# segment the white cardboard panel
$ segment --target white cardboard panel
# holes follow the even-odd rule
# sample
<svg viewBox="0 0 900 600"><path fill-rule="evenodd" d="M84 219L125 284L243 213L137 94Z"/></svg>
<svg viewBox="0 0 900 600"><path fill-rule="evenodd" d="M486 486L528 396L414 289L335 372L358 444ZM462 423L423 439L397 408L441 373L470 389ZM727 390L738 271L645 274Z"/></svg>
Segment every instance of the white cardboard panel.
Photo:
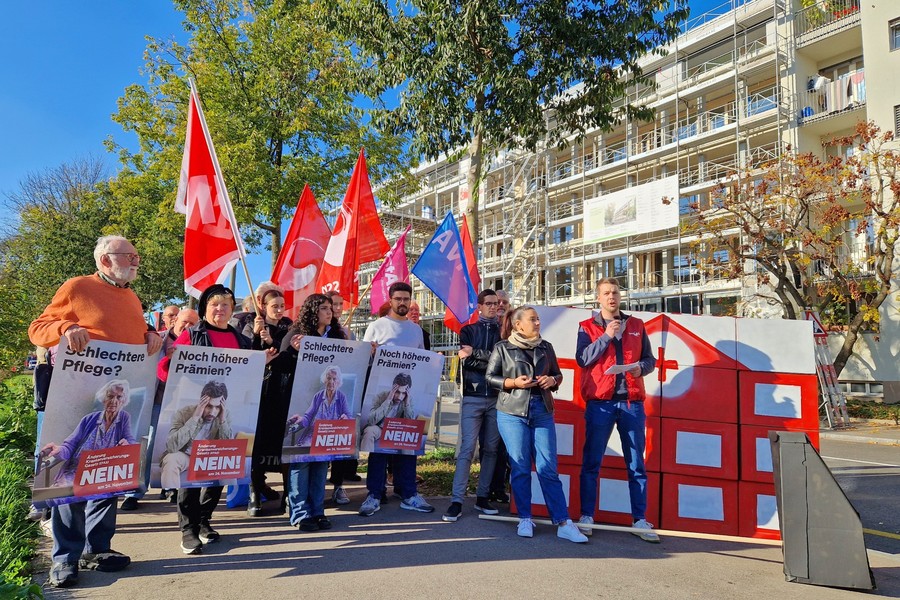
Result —
<svg viewBox="0 0 900 600"><path fill-rule="evenodd" d="M676 431L676 455L675 460L677 464L693 465L718 468L722 467L722 442L721 435L682 431Z"/></svg>
<svg viewBox="0 0 900 600"><path fill-rule="evenodd" d="M760 472L773 472L773 463L771 451L771 445L768 438L756 438L755 443L755 456L756 470Z"/></svg>
<svg viewBox="0 0 900 600"><path fill-rule="evenodd" d="M574 456L575 449L574 446L574 441L575 427L573 424L561 423L555 423L557 443L557 454L561 456Z"/></svg>
<svg viewBox="0 0 900 600"><path fill-rule="evenodd" d="M561 368L563 379L558 388L553 394L555 399L559 400L572 402L574 399L575 369Z"/></svg>
<svg viewBox="0 0 900 600"><path fill-rule="evenodd" d="M599 478L599 489L598 506L599 510L620 513L631 514L631 510L630 495L627 480Z"/></svg>
<svg viewBox="0 0 900 600"><path fill-rule="evenodd" d="M723 490L718 487L712 487L678 484L678 516L682 518L692 518L710 520L724 521L724 505Z"/></svg>
<svg viewBox="0 0 900 600"><path fill-rule="evenodd" d="M737 355L736 318L728 317L720 317L697 315L665 314L671 321L683 327L694 336L686 335L670 324L667 332L655 333L650 337L654 350L660 346L665 348L665 356L667 360L674 360L678 362L679 367L694 366L702 366L705 362L698 359L695 353L700 344L710 347L719 354L723 355L728 363L722 368L734 368Z"/></svg>
<svg viewBox="0 0 900 600"><path fill-rule="evenodd" d="M737 328L737 361L746 369L750 371L807 374L816 374L813 326L811 321L742 318L736 320Z"/></svg>
<svg viewBox="0 0 900 600"><path fill-rule="evenodd" d="M772 495L762 494L757 494L756 498L757 502L757 527L761 529L773 530L778 531L780 527L778 516L776 497Z"/></svg>
<svg viewBox="0 0 900 600"><path fill-rule="evenodd" d="M541 337L552 344L558 358L575 359L577 334L580 322L591 317L592 311L588 309L558 307L536 306L541 323Z"/></svg>
<svg viewBox="0 0 900 600"><path fill-rule="evenodd" d="M536 472L532 471L531 474L531 482L532 504L546 505L540 485L538 476ZM569 505L570 489L570 475L566 474L560 473L559 478L561 482L567 507Z"/></svg>
<svg viewBox="0 0 900 600"><path fill-rule="evenodd" d="M793 385L761 383L756 383L754 387L754 415L789 418L800 418L802 414L802 408L801 387Z"/></svg>

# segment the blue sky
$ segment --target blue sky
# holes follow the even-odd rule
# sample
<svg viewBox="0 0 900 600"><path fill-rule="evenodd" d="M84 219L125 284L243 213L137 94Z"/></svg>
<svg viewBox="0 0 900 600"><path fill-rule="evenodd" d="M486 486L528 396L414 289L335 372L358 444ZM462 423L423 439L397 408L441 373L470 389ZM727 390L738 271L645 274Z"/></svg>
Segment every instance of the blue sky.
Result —
<svg viewBox="0 0 900 600"><path fill-rule="evenodd" d="M147 36L184 39L180 15L168 0L39 0L7 3L0 24L0 122L0 195L17 190L18 182L28 173L44 170L81 156L92 155L104 158L112 175L117 168L116 158L105 151L102 141L111 134L120 144L131 145L135 142L109 118L126 86L140 81ZM254 284L270 275L269 257L256 257L248 262ZM733 0L692 0L693 14L697 15ZM240 276L236 291L241 296L247 291Z"/></svg>

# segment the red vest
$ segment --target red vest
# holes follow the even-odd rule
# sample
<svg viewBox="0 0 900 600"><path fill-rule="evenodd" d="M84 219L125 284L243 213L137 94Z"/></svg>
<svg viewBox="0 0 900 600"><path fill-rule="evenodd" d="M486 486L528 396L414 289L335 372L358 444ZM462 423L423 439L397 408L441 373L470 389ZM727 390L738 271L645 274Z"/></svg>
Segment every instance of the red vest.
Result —
<svg viewBox="0 0 900 600"><path fill-rule="evenodd" d="M609 400L613 398L616 376L604 374L609 367L616 364L616 351L612 340L602 355L592 366L581 370L580 385L581 396L585 400ZM642 358L644 325L640 318L630 317L624 321L625 328L621 339L624 364L636 363ZM645 397L645 389L642 376L637 378L625 372L624 376L627 385L628 401L643 401ZM606 331L592 318L579 323L580 328L586 332L593 343Z"/></svg>

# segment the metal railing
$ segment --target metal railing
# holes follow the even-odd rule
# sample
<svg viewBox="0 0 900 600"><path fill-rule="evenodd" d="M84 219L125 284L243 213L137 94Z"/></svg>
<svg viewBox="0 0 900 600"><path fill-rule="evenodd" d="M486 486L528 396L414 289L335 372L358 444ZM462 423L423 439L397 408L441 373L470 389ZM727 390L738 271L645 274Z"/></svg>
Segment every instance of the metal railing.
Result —
<svg viewBox="0 0 900 600"><path fill-rule="evenodd" d="M797 111L796 115L798 124L808 123L844 112L857 109L866 105L866 92L865 69L860 69L844 75L833 81L828 81L823 77L815 77L810 79L807 89L796 94L794 105Z"/></svg>
<svg viewBox="0 0 900 600"><path fill-rule="evenodd" d="M794 14L795 34L801 36L834 23L847 20L848 25L852 17L859 17L860 0L828 0L802 9Z"/></svg>

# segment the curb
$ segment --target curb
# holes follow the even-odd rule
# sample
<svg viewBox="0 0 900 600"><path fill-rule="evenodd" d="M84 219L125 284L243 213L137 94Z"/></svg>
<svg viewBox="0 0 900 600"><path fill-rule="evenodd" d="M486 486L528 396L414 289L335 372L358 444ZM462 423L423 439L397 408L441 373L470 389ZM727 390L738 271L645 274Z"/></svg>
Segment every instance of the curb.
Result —
<svg viewBox="0 0 900 600"><path fill-rule="evenodd" d="M867 436L856 435L838 432L826 431L820 431L819 435L820 439L827 439L841 441L885 445L900 446L900 439L896 438L890 438Z"/></svg>

